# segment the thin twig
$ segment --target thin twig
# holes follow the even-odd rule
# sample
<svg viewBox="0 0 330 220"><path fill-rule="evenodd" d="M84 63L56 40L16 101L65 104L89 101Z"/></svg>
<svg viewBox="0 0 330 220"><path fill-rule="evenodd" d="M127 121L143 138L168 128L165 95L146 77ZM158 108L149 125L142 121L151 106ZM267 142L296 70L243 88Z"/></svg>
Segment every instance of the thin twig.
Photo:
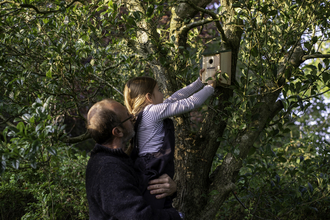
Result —
<svg viewBox="0 0 330 220"><path fill-rule="evenodd" d="M237 201L241 204L244 209L247 209L245 206L237 196L233 190L230 192L232 192ZM271 220L269 219L263 218L253 214L251 215L253 216L260 219L265 220Z"/></svg>
<svg viewBox="0 0 330 220"><path fill-rule="evenodd" d="M320 58L330 58L330 54L312 54L310 55L305 55L300 59L303 61L305 61L309 59Z"/></svg>
<svg viewBox="0 0 330 220"><path fill-rule="evenodd" d="M99 80L103 81L104 82L110 86L114 89L120 94L123 96L124 96L122 92L121 92L114 86L104 79L103 79L100 77L94 74L94 78L95 77Z"/></svg>

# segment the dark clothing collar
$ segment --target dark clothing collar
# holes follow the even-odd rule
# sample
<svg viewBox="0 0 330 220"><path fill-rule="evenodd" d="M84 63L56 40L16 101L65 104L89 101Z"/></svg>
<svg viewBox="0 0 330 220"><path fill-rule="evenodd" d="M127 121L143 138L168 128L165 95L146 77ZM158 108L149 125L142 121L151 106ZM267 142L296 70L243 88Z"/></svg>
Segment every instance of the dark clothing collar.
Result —
<svg viewBox="0 0 330 220"><path fill-rule="evenodd" d="M91 156L92 155L99 153L104 153L109 154L113 156L128 158L130 157L120 148L121 149L112 149L99 144L96 144L91 152Z"/></svg>

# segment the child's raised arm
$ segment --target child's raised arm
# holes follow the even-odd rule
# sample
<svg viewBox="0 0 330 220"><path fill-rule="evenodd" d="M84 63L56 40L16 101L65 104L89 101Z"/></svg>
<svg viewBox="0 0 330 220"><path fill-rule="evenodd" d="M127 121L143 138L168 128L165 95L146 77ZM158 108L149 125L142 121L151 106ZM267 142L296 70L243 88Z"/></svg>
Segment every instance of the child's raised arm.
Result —
<svg viewBox="0 0 330 220"><path fill-rule="evenodd" d="M152 105L146 106L145 111L150 122L154 121L153 122L162 120L166 118L182 114L190 111L201 106L206 100L209 97L214 93L214 88L211 86L205 86L203 89L195 93L189 97L184 99L179 100L172 102L164 102L156 105Z"/></svg>
<svg viewBox="0 0 330 220"><path fill-rule="evenodd" d="M201 69L200 72L200 76L196 81L185 87L177 91L164 101L164 103L169 102L174 102L183 99L187 98L197 91L201 89L204 85L201 80L202 78L201 76L204 71L204 69Z"/></svg>
<svg viewBox="0 0 330 220"><path fill-rule="evenodd" d="M193 94L193 91L196 91L200 84L201 84L203 88L203 84L200 79L200 78L188 86L178 91L169 98L162 103L155 105L151 105L146 107L146 112L148 112L148 116L151 121L157 121L162 120L166 118L182 114L190 111L201 106L206 100L209 97L214 93L214 89L216 85L216 75L220 73L220 71L217 72L212 75L212 80L208 80L208 85L199 91ZM203 71L202 69L200 75Z"/></svg>

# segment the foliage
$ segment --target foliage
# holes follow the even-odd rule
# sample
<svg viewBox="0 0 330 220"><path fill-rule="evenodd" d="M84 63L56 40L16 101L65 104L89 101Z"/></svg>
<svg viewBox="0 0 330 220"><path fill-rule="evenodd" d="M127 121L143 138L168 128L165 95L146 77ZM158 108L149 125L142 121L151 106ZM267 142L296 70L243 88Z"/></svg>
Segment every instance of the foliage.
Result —
<svg viewBox="0 0 330 220"><path fill-rule="evenodd" d="M330 185L329 172L329 166L330 152L328 139L329 135L329 124L328 119L329 104L325 104L322 100L313 100L312 105L303 113L296 110L283 128L276 127L271 129L267 129L267 133L254 147L250 152L251 156L245 161L240 173L237 187L229 199L219 211L218 219L250 219L260 217L270 219L307 219L322 219L326 219L329 214L329 189ZM300 113L303 117L295 117ZM274 132L275 128L279 131Z"/></svg>
<svg viewBox="0 0 330 220"><path fill-rule="evenodd" d="M70 157L67 156L68 151L62 150L57 157L52 157L44 164L36 169L31 168L27 164L19 169L8 167L6 172L1 176L0 197L1 201L0 205L1 215L1 219L88 219L88 210L85 186L85 169L88 158L79 154L76 154Z"/></svg>
<svg viewBox="0 0 330 220"><path fill-rule="evenodd" d="M45 219L86 218L87 212L83 173L87 158L78 154L83 147L74 144L89 138L82 127L75 138L71 129L77 125L68 123L69 119L84 125L87 111L92 104L105 97L123 101L121 92L124 84L131 76L152 75L160 82L166 95L197 79L202 53L228 49L233 52L231 85L216 88L215 94L200 111L204 119L192 126L192 120L186 115L176 118L177 146L177 166L181 172L177 177L178 185L186 187L179 189L179 206L189 219L212 219L219 211L227 214L233 205L238 211L240 206L232 197L221 207L236 183L236 192L246 206L245 218L256 216L275 218L299 218L308 213L320 218L327 212L328 182L327 170L328 146L327 139L318 136L328 136L327 119L316 110L327 109L322 101L312 101L329 89L329 21L330 13L328 1L267 1L242 0L222 1L200 0L170 1L117 1L113 0L69 1L58 1L27 0L23 1L0 1L0 122L1 140L0 151L1 193L1 210L20 210L8 212L7 218ZM307 64L308 59L318 59Z"/></svg>
<svg viewBox="0 0 330 220"><path fill-rule="evenodd" d="M8 126L2 131L3 142L1 142L1 170L3 173L1 177L1 219L84 219L88 218L88 211L85 187L85 169L87 162L86 154L82 157L82 153L75 148L60 141L67 136L64 130L65 126L55 119L52 112L56 109L53 95L45 98L43 93L30 105L21 106L17 105L10 110L14 111L22 112L22 116L14 119L15 126ZM7 113L9 109L5 101L0 105Z"/></svg>

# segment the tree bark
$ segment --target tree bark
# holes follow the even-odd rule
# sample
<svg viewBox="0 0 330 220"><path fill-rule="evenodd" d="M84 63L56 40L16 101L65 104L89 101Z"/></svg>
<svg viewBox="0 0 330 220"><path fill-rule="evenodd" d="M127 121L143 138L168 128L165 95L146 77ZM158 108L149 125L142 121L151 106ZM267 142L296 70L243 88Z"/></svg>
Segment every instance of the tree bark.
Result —
<svg viewBox="0 0 330 220"><path fill-rule="evenodd" d="M221 173L223 179L216 178L216 181L212 182L209 177L214 157L220 144L216 139L222 136L226 126L226 121L221 118L220 112L225 112L225 102L229 100L233 95L233 90L222 87L218 87L214 95L211 99L210 105L215 104L215 97L218 97L219 104L213 106L213 109L208 108L208 112L203 115L204 119L200 130L194 133L190 128L190 122L186 114L177 118L176 135L176 164L177 168L176 173L176 180L179 184L179 194L176 206L186 215L188 219L213 219L217 211L228 196L230 191L234 186L233 181L233 174L236 173L241 164L228 155L226 161L229 161L222 166ZM232 50L232 80L235 76L240 39L242 34L242 30L236 26L228 26L222 26L224 31L226 42L224 40L220 49L228 49ZM171 31L176 37L178 45L185 48L186 35L179 31L184 25L183 21L195 14L190 14L189 5L181 5L176 8L172 9ZM198 7L203 7L204 2L194 4ZM229 5L227 10L233 10ZM185 11L180 8L185 7Z"/></svg>

